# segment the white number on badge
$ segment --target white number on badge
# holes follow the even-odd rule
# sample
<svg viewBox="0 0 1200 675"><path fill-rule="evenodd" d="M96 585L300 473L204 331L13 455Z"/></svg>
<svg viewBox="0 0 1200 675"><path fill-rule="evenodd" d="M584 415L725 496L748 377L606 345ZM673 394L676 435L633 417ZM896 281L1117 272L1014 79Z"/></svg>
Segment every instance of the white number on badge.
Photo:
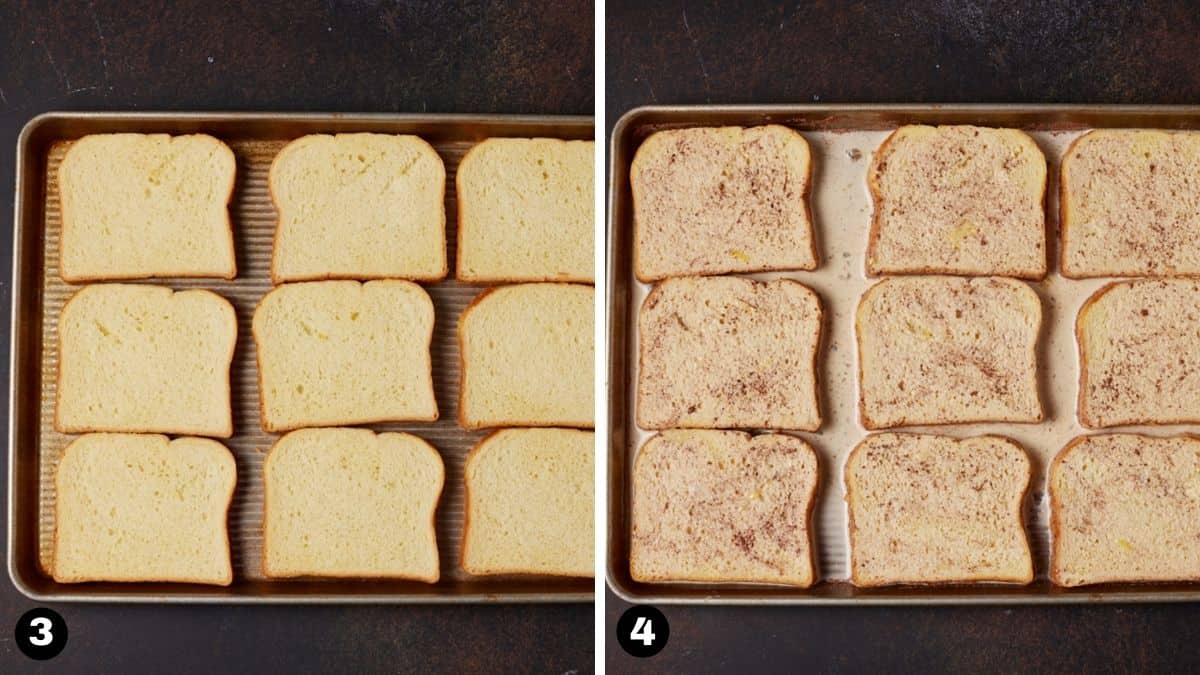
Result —
<svg viewBox="0 0 1200 675"><path fill-rule="evenodd" d="M652 621L644 617L639 616L630 635L631 640L641 640L643 644L648 646L652 644L655 638L652 628Z"/></svg>

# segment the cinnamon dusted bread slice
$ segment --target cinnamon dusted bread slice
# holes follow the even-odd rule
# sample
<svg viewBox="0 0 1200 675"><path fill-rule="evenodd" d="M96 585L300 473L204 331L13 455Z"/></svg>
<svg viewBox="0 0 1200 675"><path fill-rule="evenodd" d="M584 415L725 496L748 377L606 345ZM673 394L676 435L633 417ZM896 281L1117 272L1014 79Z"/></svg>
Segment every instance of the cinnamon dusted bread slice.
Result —
<svg viewBox="0 0 1200 675"><path fill-rule="evenodd" d="M1045 275L1047 266L1044 201L1047 171L1045 158L1034 141L1022 131L968 126L937 126L914 125L900 127L877 149L868 173L868 184L875 203L867 259L868 274L946 273L978 276L995 275L1040 279Z"/></svg>
<svg viewBox="0 0 1200 675"><path fill-rule="evenodd" d="M639 314L640 356L637 408L638 426L647 429L688 428L763 428L817 430L821 423L817 394L816 360L822 321L822 307L815 292L790 278L764 282L734 277L692 277L665 280L646 297Z"/></svg>
<svg viewBox="0 0 1200 675"><path fill-rule="evenodd" d="M644 582L673 581L743 582L812 586L816 578L811 520L819 476L817 455L807 443L793 436L777 434L754 436L743 432L704 430L671 430L652 437L639 451L634 468L630 566L633 579Z"/></svg>
<svg viewBox="0 0 1200 675"><path fill-rule="evenodd" d="M1023 449L1008 439L992 436L958 439L935 435L885 433L869 436L853 450L845 466L846 496L849 511L852 583L861 587L901 584L938 584L989 581L1027 584L1033 580L1032 560L1022 516L1023 499L1031 481L1032 463Z"/></svg>
<svg viewBox="0 0 1200 675"><path fill-rule="evenodd" d="M1200 439L1190 436L1154 437L1132 434L1105 434L1076 438L1059 453L1050 468L1049 485L1052 544L1051 579L1059 585L1074 586L1110 582L1158 582L1183 580L1200 581Z"/></svg>

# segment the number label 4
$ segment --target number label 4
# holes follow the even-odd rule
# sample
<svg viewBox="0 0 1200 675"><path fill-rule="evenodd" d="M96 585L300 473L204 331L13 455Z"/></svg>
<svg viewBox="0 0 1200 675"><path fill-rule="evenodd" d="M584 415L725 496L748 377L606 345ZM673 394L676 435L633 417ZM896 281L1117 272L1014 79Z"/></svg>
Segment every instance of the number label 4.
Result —
<svg viewBox="0 0 1200 675"><path fill-rule="evenodd" d="M643 644L648 646L652 644L656 636L652 631L652 621L644 617L638 616L630 636L630 640L641 640Z"/></svg>

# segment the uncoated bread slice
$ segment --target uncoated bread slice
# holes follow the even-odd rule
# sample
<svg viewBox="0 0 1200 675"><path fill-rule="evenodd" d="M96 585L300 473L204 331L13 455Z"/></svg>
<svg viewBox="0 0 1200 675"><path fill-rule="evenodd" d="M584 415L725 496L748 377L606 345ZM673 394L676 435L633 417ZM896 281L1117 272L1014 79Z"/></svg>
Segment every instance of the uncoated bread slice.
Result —
<svg viewBox="0 0 1200 675"><path fill-rule="evenodd" d="M1050 576L1053 582L1066 587L1111 582L1200 581L1200 439L1191 436L1153 437L1134 434L1104 434L1075 438L1058 454L1051 466L1049 479L1050 521L1053 547Z"/></svg>
<svg viewBox="0 0 1200 675"><path fill-rule="evenodd" d="M279 215L272 260L273 283L304 280L402 278L416 280L440 280L447 274L444 196L446 170L438 153L418 136L362 133L330 135L314 134L291 141L273 160L269 176L270 191Z"/></svg>
<svg viewBox="0 0 1200 675"><path fill-rule="evenodd" d="M1158 424L1200 422L1200 281L1156 279L1111 283L1094 294L1081 308L1075 325L1080 355L1079 417L1083 425L1094 428L1131 424Z"/></svg>
<svg viewBox="0 0 1200 675"><path fill-rule="evenodd" d="M227 208L234 188L236 161L230 148L212 136L121 133L88 135L71 144L58 169L62 224L58 267L61 278L69 283L94 280L160 277L236 277L236 267L232 228Z"/></svg>
<svg viewBox="0 0 1200 675"><path fill-rule="evenodd" d="M630 574L637 581L695 581L772 583L808 587L816 580L811 518L819 476L817 455L802 439L782 434L751 436L741 431L673 430L654 435L641 449L634 465Z"/></svg>
<svg viewBox="0 0 1200 675"><path fill-rule="evenodd" d="M851 551L851 580L857 587L902 584L934 584L991 581L1027 584L1033 580L1032 560L1022 516L1023 499L1031 481L1032 464L1024 449L1008 439L989 435L959 440L935 435L885 433L868 436L851 453L845 468Z"/></svg>
<svg viewBox="0 0 1200 675"><path fill-rule="evenodd" d="M796 131L776 124L752 128L726 127L680 129L657 132L648 137L637 150L630 169L634 216L634 271L639 280L646 282L677 276L817 268L818 257L807 197L811 187L812 160L807 141Z"/></svg>
<svg viewBox="0 0 1200 675"><path fill-rule="evenodd" d="M415 283L395 279L361 283L354 281L307 282L280 286L265 295L254 311L253 326L259 370L262 423L265 432L283 431L308 426L349 425L385 421L430 421L438 418L431 373L430 345L434 322L434 307L427 293Z"/></svg>
<svg viewBox="0 0 1200 675"><path fill-rule="evenodd" d="M504 429L490 435L473 448L465 468L466 507L461 566L473 575L512 574L537 574L584 577L594 577L594 465L594 432L570 429Z"/></svg>
<svg viewBox="0 0 1200 675"><path fill-rule="evenodd" d="M875 152L867 177L874 205L867 260L868 274L944 273L982 276L996 275L1035 279L1045 276L1047 264L1044 202L1047 171L1045 158L1034 141L1022 131L964 126L937 126L912 125L899 127Z"/></svg>
<svg viewBox="0 0 1200 675"><path fill-rule="evenodd" d="M1063 157L1060 206L1062 229L1061 268L1066 277L1200 275L1200 132L1141 130L1095 130L1075 139Z"/></svg>
<svg viewBox="0 0 1200 675"><path fill-rule="evenodd" d="M65 303L58 321L59 354L55 423L56 430L67 433L99 431L189 434L228 438L232 433L229 372L237 337L237 320L232 304L209 290L173 291L167 287L137 284L100 284L85 286Z"/></svg>
<svg viewBox="0 0 1200 675"><path fill-rule="evenodd" d="M640 360L637 408L638 426L647 429L688 428L766 428L816 430L821 424L817 393L816 360L823 313L816 293L790 278L764 282L734 277L669 279L657 285L644 301L639 317Z"/></svg>
<svg viewBox="0 0 1200 675"><path fill-rule="evenodd" d="M435 511L444 483L444 465L438 452L424 440L408 433L378 433L367 429L325 428L299 430L287 434L276 442L264 462L264 516L263 571L272 578L305 576L378 578L405 578L434 583L441 577L434 522Z"/></svg>
<svg viewBox="0 0 1200 675"><path fill-rule="evenodd" d="M972 278L929 276L925 277L892 277L871 286L859 302L856 319L859 359L861 421L868 430L920 424L943 424L986 421L1037 422L1044 417L1038 389L1036 347L1041 325L1041 303L1036 293L1024 282L1000 277Z"/></svg>
<svg viewBox="0 0 1200 675"><path fill-rule="evenodd" d="M459 422L465 428L508 426L563 426L591 428L594 424L594 288L582 285L541 283L496 287L480 293L460 316L458 328L461 362Z"/></svg>
<svg viewBox="0 0 1200 675"><path fill-rule="evenodd" d="M79 436L63 452L56 471L55 526L52 574L59 583L94 581L162 581L228 585L232 580L227 514L236 482L236 465L231 452L214 440L186 437L169 440L166 436L98 433Z"/></svg>
<svg viewBox="0 0 1200 675"><path fill-rule="evenodd" d="M545 138L490 138L474 146L461 161L456 174L458 217L457 279L470 282L555 281L592 282L594 278L594 144L590 141L569 141Z"/></svg>

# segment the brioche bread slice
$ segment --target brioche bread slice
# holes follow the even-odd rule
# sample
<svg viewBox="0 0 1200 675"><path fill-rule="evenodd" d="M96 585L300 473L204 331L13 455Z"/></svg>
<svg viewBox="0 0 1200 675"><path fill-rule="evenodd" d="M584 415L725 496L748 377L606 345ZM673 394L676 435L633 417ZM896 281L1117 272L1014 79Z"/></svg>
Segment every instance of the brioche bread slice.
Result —
<svg viewBox="0 0 1200 675"><path fill-rule="evenodd" d="M507 426L563 426L589 428L594 426L594 288L585 285L540 283L497 287L481 292L459 317L458 331L461 361L460 424L468 429Z"/></svg>
<svg viewBox="0 0 1200 675"><path fill-rule="evenodd" d="M816 362L823 312L816 293L790 278L764 282L734 277L668 279L655 287L645 299L639 317L640 353L637 410L638 426L647 429L688 428L767 428L815 430L822 424L818 404Z"/></svg>
<svg viewBox="0 0 1200 675"><path fill-rule="evenodd" d="M71 144L57 169L62 223L58 274L68 283L108 279L132 279L156 277L217 277L231 279L237 276L233 235L228 209L235 181L236 163L230 147L211 136L122 133L85 136Z"/></svg>
<svg viewBox="0 0 1200 675"><path fill-rule="evenodd" d="M1108 284L1095 293L1081 308L1075 325L1080 357L1079 418L1084 426L1096 428L1133 424L1163 424L1200 422L1200 281L1184 280L1148 279Z"/></svg>
<svg viewBox="0 0 1200 675"><path fill-rule="evenodd" d="M752 435L736 431L672 430L655 435L642 446L634 465L630 573L637 582L692 581L769 583L808 587L816 580L811 518L819 476L817 454L802 439L782 434Z"/></svg>
<svg viewBox="0 0 1200 675"><path fill-rule="evenodd" d="M78 437L64 449L55 474L55 526L52 576L60 584L93 581L160 581L228 585L233 580L226 517L236 483L236 464L233 456L223 444L207 439L184 437L171 440L161 435L95 433Z"/></svg>
<svg viewBox="0 0 1200 675"><path fill-rule="evenodd" d="M444 481L444 465L438 452L424 440L408 433L378 433L367 429L323 428L297 430L283 436L274 444L264 463L263 572L273 578L304 576L413 579L430 583L438 582L440 571L434 517Z"/></svg>
<svg viewBox="0 0 1200 675"><path fill-rule="evenodd" d="M122 284L87 285L76 293L63 306L58 323L59 346L55 425L58 432L73 433L93 431L173 433L229 438L232 426L229 374L238 332L236 315L230 302L207 290L174 291L162 286Z"/></svg>
<svg viewBox="0 0 1200 675"><path fill-rule="evenodd" d="M264 296L254 311L253 326L259 370L262 423L264 431L277 432L308 426L348 425L386 421L431 421L439 417L432 382L430 348L434 324L434 307L428 294L415 283L397 280L381 280L362 283L351 281L307 282L278 286Z"/></svg>
<svg viewBox="0 0 1200 675"><path fill-rule="evenodd" d="M335 134L313 134L296 139L283 148L272 163L269 175L270 193L279 215L272 260L273 283L308 280L401 278L417 280L439 280L447 275L445 196L445 169L442 159L428 143L417 136L364 133Z"/></svg>
<svg viewBox="0 0 1200 675"><path fill-rule="evenodd" d="M1036 422L1044 418L1038 388L1036 347L1042 318L1040 298L1024 282L1000 277L976 278L926 276L888 278L874 285L862 296L855 319L859 353L860 412L863 425L870 430L920 424L944 424L987 421Z"/></svg>
<svg viewBox="0 0 1200 675"><path fill-rule="evenodd" d="M583 577L594 577L595 560L594 517L594 432L570 429L504 429L490 435L473 448L465 467L466 509L461 562L464 570L473 575L513 574L536 574Z"/></svg>
<svg viewBox="0 0 1200 675"><path fill-rule="evenodd" d="M995 275L1040 279L1046 274L1047 262L1044 202L1047 173L1045 157L1031 137L1018 130L974 127L909 125L900 127L890 135L875 153L867 175L874 206L866 266L870 275L947 273L978 276Z"/></svg>
<svg viewBox="0 0 1200 675"><path fill-rule="evenodd" d="M634 225L634 271L639 280L646 282L677 276L817 268L818 261L813 224L808 205L813 160L806 139L794 130L776 124L751 128L731 127L678 129L654 133L639 146L630 168Z"/></svg>
<svg viewBox="0 0 1200 675"><path fill-rule="evenodd" d="M987 581L1027 584L1033 580L1032 557L1023 523L1022 506L1032 477L1032 464L1026 452L1014 442L997 436L983 436L959 440L937 435L885 433L868 436L852 450L845 467L851 554L851 582L858 586L961 583Z"/></svg>
<svg viewBox="0 0 1200 675"><path fill-rule="evenodd" d="M1075 438L1060 452L1051 465L1049 478L1050 520L1052 540L1051 581L1064 587L1113 582L1200 581L1200 439L1191 436L1153 437L1134 434L1105 434Z"/></svg>
<svg viewBox="0 0 1200 675"><path fill-rule="evenodd" d="M1071 144L1061 162L1060 207L1062 238L1061 265L1063 276L1071 277L1200 275L1200 169L1200 132L1140 130L1095 130L1082 135Z"/></svg>
<svg viewBox="0 0 1200 675"><path fill-rule="evenodd" d="M474 146L463 158L456 172L458 218L457 279L470 282L557 281L594 282L594 142L539 138L490 138Z"/></svg>

